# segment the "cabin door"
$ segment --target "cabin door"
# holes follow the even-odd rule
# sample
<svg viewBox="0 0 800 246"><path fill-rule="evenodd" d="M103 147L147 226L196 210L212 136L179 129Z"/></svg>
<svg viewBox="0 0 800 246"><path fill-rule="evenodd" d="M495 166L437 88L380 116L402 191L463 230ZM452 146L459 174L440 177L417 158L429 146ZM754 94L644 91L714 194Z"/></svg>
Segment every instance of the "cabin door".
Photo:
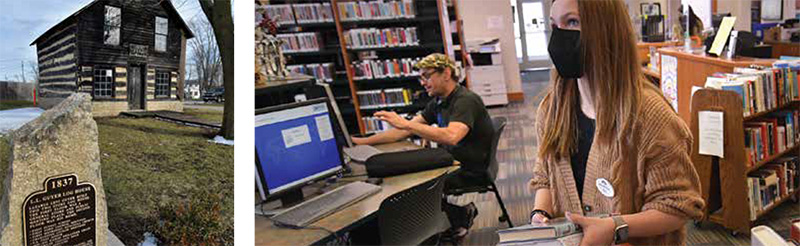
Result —
<svg viewBox="0 0 800 246"><path fill-rule="evenodd" d="M128 97L129 109L136 110L141 110L145 109L144 94L145 91L144 88L145 83L143 81L144 76L142 74L145 70L140 66L130 66L128 69Z"/></svg>

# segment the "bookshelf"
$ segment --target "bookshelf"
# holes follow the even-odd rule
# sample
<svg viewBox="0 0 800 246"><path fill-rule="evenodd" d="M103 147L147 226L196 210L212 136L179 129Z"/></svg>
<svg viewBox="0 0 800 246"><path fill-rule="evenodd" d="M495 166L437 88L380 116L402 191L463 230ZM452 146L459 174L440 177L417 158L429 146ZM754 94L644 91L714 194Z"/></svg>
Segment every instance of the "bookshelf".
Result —
<svg viewBox="0 0 800 246"><path fill-rule="evenodd" d="M405 18L390 19L376 20L349 20L341 21L342 24L356 24L365 26L388 25L404 25L409 24L416 25L421 23L430 24L429 22L435 22L439 21L439 16L423 16L425 17ZM338 1L341 2L346 2L344 1Z"/></svg>
<svg viewBox="0 0 800 246"><path fill-rule="evenodd" d="M348 51L354 52L369 51L374 51L379 52L390 51L394 52L399 51L410 51L425 50L438 49L444 45L441 43L432 43L428 44L420 45L415 45L399 47L387 47L365 48L348 48Z"/></svg>
<svg viewBox="0 0 800 246"><path fill-rule="evenodd" d="M758 209L750 210L752 193L750 180L760 172L771 169L776 161L800 155L800 139L794 138L794 145L782 151L777 151L756 162L749 166L748 161L750 150L746 147L745 134L747 125L771 117L781 117L788 111L798 112L800 100L796 99L778 106L744 118L743 99L739 94L733 91L712 89L700 89L692 96L691 129L695 140L691 157L701 181L701 191L703 198L706 202L706 208L704 212L704 220L719 224L730 230L732 234L744 233L748 234L751 228L757 221L776 207L789 200L796 199L799 189L790 190L788 178L783 180L788 183L777 182L775 190L778 195L771 199L771 203ZM713 157L699 154L698 134L699 130L698 111L714 111L723 112L724 126L724 158ZM781 186L787 190L784 195ZM793 172L798 176L797 169ZM795 188L798 183L794 182Z"/></svg>
<svg viewBox="0 0 800 246"><path fill-rule="evenodd" d="M358 128L353 130L363 134L374 132L375 119L371 115L380 110L390 110L402 114L413 114L424 108L430 98L418 81L419 77L413 66L416 61L431 53L439 53L452 54L452 44L448 43L445 34L449 35L449 26L441 25L455 18L446 11L445 0L413 0L399 1L405 8L409 2L413 9L391 17L376 15L371 18L354 14L353 9L355 4L370 5L372 1L358 2L342 0L332 0L337 28L340 35L340 43L347 44L340 48L346 64L354 64L347 67L347 75L352 95L357 95L366 91L374 92L378 90L389 91L400 89L408 90L408 97L412 100L402 102L401 105L387 101L389 105L375 106L373 102L371 107L362 107L364 97L352 96L352 100L353 110L343 110L343 114L352 114L357 120ZM385 33L387 42L377 44L370 39L361 38L376 33ZM399 66L399 71L392 71ZM379 63L374 66L368 64Z"/></svg>
<svg viewBox="0 0 800 246"><path fill-rule="evenodd" d="M457 0L413 0L373 1L333 0L257 0L256 12L268 12L291 20L281 20L278 31L281 36L302 36L306 44L313 44L309 50L298 41L288 48L293 51L284 52L287 59L287 66L292 72L306 73L330 84L350 132L367 133L363 119L368 119L377 110L391 110L401 113L415 113L423 108L430 98L419 83L419 77L413 69L402 70L400 74L394 73L384 74L375 70L375 76L363 78L363 72L350 65L358 64L364 61L381 62L392 68L392 61L407 61L421 58L435 52L447 54L459 61L466 61L464 52L457 56L452 44L463 44L462 23L457 12ZM399 89L410 89L412 102L402 105L362 108L358 91L393 90ZM377 40L401 41L393 43L375 43L374 37L378 37L382 34L393 36L388 38L383 37ZM455 23L455 31L451 33L451 22ZM357 43L353 40L361 41L366 40L371 42ZM372 34L373 39L362 39L371 36L367 34ZM330 16L326 12L330 7ZM371 11L356 11L359 9Z"/></svg>
<svg viewBox="0 0 800 246"><path fill-rule="evenodd" d="M770 163L781 157L792 154L793 153L798 153L798 145L794 145L794 146L776 154L769 156L763 160L758 162L753 166L748 168L747 173L751 173L761 168L766 164Z"/></svg>

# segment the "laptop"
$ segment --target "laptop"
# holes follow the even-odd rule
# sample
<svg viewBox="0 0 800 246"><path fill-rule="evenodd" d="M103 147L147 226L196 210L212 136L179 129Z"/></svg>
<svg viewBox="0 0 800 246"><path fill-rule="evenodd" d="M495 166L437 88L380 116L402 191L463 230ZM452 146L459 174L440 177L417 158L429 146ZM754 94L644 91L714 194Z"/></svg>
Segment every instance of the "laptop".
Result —
<svg viewBox="0 0 800 246"><path fill-rule="evenodd" d="M358 162L365 163L367 159L375 155L383 153L384 152L372 146L368 145L354 145L356 146L347 147L343 148L343 152L351 158L351 160Z"/></svg>
<svg viewBox="0 0 800 246"><path fill-rule="evenodd" d="M338 122L345 139L346 145L342 150L351 160L362 163L365 163L367 159L373 156L384 152L372 146L366 145L356 145L352 143L351 136L345 124L337 103L333 96L332 92L329 85L324 83L317 83L317 85L322 86L324 89L333 109L335 117Z"/></svg>

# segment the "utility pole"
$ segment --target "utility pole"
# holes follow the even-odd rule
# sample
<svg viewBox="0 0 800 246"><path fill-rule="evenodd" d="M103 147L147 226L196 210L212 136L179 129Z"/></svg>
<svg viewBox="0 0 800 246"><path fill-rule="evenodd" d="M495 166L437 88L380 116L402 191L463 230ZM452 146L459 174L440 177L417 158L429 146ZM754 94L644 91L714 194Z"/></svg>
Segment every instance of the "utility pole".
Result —
<svg viewBox="0 0 800 246"><path fill-rule="evenodd" d="M25 74L25 70L24 61L21 61L22 82L25 83L26 83Z"/></svg>

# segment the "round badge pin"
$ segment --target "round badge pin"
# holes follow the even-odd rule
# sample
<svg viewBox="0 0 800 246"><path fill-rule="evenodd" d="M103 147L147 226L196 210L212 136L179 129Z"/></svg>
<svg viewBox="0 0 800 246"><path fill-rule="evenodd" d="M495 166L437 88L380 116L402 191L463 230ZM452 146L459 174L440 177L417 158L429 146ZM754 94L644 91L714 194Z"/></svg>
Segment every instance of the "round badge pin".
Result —
<svg viewBox="0 0 800 246"><path fill-rule="evenodd" d="M605 196L610 198L614 196L614 191L613 187L609 181L607 179L603 178L598 178L596 181L596 185L598 190Z"/></svg>

